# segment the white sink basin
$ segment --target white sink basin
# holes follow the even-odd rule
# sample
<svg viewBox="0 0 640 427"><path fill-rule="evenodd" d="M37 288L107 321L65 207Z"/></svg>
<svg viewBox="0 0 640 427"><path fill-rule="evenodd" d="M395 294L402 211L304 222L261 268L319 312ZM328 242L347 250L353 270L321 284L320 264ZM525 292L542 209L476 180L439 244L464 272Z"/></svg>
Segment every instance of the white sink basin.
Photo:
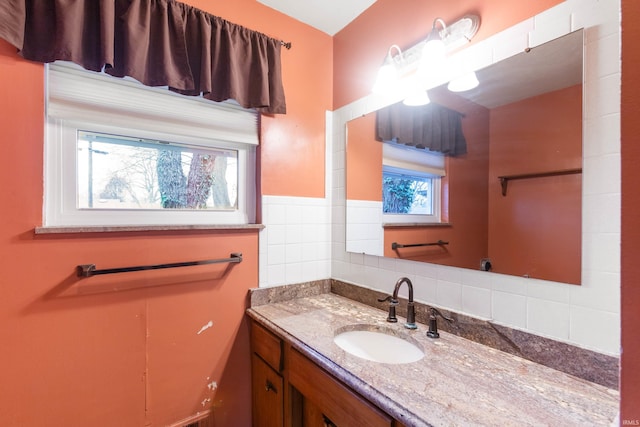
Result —
<svg viewBox="0 0 640 427"><path fill-rule="evenodd" d="M337 333L334 338L334 342L340 347L347 352L358 357L375 362L391 364L398 364L411 363L420 360L424 357L424 353L417 345L412 343L407 339L392 335L393 330L376 329L378 330L348 330Z"/></svg>

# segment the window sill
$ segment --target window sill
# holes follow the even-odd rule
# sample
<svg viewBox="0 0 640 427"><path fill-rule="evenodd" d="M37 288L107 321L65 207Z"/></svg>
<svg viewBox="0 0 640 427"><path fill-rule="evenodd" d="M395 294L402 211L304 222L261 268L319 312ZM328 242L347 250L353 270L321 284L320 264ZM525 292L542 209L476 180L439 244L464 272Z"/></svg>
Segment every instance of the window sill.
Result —
<svg viewBox="0 0 640 427"><path fill-rule="evenodd" d="M452 223L382 223L383 228L409 228L426 227L424 228L431 227L452 227Z"/></svg>
<svg viewBox="0 0 640 427"><path fill-rule="evenodd" d="M243 225L152 225L146 226L142 225L120 226L47 226L35 227L34 232L37 235L71 234L90 233L109 233L132 232L171 232L208 231L212 232L223 231L242 231L261 230L266 227L262 224L245 224Z"/></svg>

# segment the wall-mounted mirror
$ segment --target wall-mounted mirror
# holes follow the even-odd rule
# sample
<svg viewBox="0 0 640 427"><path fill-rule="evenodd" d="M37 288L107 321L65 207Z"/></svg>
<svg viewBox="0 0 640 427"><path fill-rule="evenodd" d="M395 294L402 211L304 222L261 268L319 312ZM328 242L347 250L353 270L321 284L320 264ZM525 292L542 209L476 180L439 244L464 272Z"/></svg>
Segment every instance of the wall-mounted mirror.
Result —
<svg viewBox="0 0 640 427"><path fill-rule="evenodd" d="M443 108L459 114L466 147L464 154L449 155L396 143L380 141L380 121L393 105L347 122L346 185L346 251L467 268L573 284L581 284L582 118L583 34L580 30L501 61L476 73L481 85L471 91L454 93L442 86L428 91L432 102L429 106L404 108Z"/></svg>

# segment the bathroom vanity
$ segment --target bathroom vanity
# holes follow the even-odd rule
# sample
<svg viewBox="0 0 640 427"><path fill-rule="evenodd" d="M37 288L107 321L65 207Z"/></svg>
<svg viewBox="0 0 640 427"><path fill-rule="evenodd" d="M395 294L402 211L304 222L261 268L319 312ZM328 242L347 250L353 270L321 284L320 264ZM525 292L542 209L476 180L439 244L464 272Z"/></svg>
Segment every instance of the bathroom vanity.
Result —
<svg viewBox="0 0 640 427"><path fill-rule="evenodd" d="M255 425L266 426L276 426L289 425L335 425L400 426L388 415L320 367L289 342L267 330L257 322L252 322L251 330L252 342L252 362L253 412Z"/></svg>
<svg viewBox="0 0 640 427"><path fill-rule="evenodd" d="M610 425L618 413L619 392L445 332L437 339L427 338L427 325L419 323L416 330L405 329L402 317L397 323L388 323L386 312L331 293L321 293L273 303L252 306L247 312L251 322L251 349L253 385L253 416L255 426L401 426L478 425L560 425L565 426ZM398 351L398 359L393 361L395 346L379 350L391 354L391 363L365 359L350 353L334 342L336 335L348 331L367 331L385 334L404 341L419 349L425 355L419 360L407 363L399 363L404 352Z"/></svg>

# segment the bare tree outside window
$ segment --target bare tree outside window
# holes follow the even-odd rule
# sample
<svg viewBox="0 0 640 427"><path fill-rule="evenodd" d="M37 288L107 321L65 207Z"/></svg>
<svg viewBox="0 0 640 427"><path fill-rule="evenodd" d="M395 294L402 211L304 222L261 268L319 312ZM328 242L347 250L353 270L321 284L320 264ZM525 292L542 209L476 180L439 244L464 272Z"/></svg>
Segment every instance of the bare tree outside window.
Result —
<svg viewBox="0 0 640 427"><path fill-rule="evenodd" d="M103 134L80 132L78 140L78 164L79 202L80 208L129 209L175 209L198 210L222 210L235 209L237 205L237 151L198 148Z"/></svg>

